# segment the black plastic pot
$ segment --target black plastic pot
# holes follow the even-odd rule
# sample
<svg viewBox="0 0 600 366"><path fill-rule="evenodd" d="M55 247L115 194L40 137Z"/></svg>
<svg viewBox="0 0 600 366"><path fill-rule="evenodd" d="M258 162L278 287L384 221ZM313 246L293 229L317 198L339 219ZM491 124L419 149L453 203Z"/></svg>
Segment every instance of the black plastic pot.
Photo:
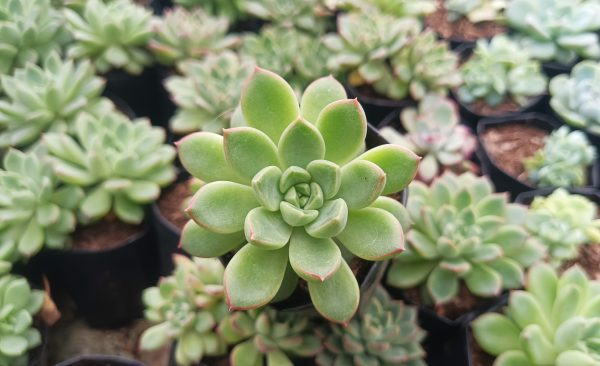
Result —
<svg viewBox="0 0 600 366"><path fill-rule="evenodd" d="M135 360L127 358L115 356L101 355L80 355L59 363L54 366L146 366L141 362Z"/></svg>
<svg viewBox="0 0 600 366"><path fill-rule="evenodd" d="M554 61L543 62L542 66L544 73L550 78L554 77L560 74L569 73L573 67L577 62L574 62L567 65L562 64Z"/></svg>
<svg viewBox="0 0 600 366"><path fill-rule="evenodd" d="M525 125L534 126L543 130L550 132L560 127L560 123L552 118L542 114L531 113L519 115L512 117L490 118L480 121L477 127L478 150L477 151L481 164L483 173L490 177L497 191L505 191L510 193L513 198L523 192L533 190L537 188L512 176L497 165L488 154L483 141L483 135L488 128L504 124L513 123L520 123ZM599 161L597 158L590 170L589 177L589 186L597 186L600 178L600 168Z"/></svg>
<svg viewBox="0 0 600 366"><path fill-rule="evenodd" d="M470 322L477 317L471 318L468 324L464 324L460 331L459 336L456 342L458 346L457 348L457 352L464 356L464 361L461 363L456 365L474 366L473 357L470 340L471 336L471 329ZM509 294L505 294L502 298L494 307L490 308L487 312L501 312L502 308L508 304Z"/></svg>
<svg viewBox="0 0 600 366"><path fill-rule="evenodd" d="M48 327L44 325L38 327L40 334L41 334L42 344L33 350L29 352L29 359L28 366L45 366L48 364L47 359L47 351Z"/></svg>
<svg viewBox="0 0 600 366"><path fill-rule="evenodd" d="M175 69L163 66L157 66L156 69L157 78L156 89L157 98L158 106L157 104L158 114L152 124L165 128L171 141L171 134L169 128L169 122L175 113L177 108L165 86L165 81L171 76L176 74Z"/></svg>
<svg viewBox="0 0 600 366"><path fill-rule="evenodd" d="M358 99L364 109L367 119L371 125L378 127L383 119L390 113L396 110L402 110L403 108L416 105L416 102L409 98L407 98L400 100L394 100L385 98L366 95L356 88L346 84L346 88L350 97Z"/></svg>

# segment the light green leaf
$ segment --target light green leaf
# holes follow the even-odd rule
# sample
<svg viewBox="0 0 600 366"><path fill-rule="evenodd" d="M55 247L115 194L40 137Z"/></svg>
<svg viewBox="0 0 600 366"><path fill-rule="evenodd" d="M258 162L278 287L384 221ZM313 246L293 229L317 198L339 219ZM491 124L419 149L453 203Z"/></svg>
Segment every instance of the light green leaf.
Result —
<svg viewBox="0 0 600 366"><path fill-rule="evenodd" d="M378 165L386 174L386 185L381 195L387 195L398 192L405 188L414 178L417 172L420 158L410 150L397 145L381 145L362 154L359 159L370 161Z"/></svg>
<svg viewBox="0 0 600 366"><path fill-rule="evenodd" d="M296 228L293 233L290 240L289 257L291 266L299 276L308 281L319 281L323 282L329 278L339 269L342 259L341 253L339 248L332 239L321 239L312 237L305 232L303 228Z"/></svg>
<svg viewBox="0 0 600 366"><path fill-rule="evenodd" d="M341 183L341 170L339 166L332 162L325 160L315 160L310 162L306 168L311 177L313 182L317 183L321 187L325 199L332 199L337 193Z"/></svg>
<svg viewBox="0 0 600 366"><path fill-rule="evenodd" d="M204 228L192 220L189 220L183 228L181 234L180 245L182 249L192 255L205 258L219 257L239 247L245 243L245 236L243 231L226 234L215 233Z"/></svg>
<svg viewBox="0 0 600 366"><path fill-rule="evenodd" d="M256 197L263 207L270 211L278 211L280 203L283 199L283 196L279 189L279 186L282 175L282 173L280 169L274 166L269 166L257 173L252 180L252 186L256 194Z"/></svg>
<svg viewBox="0 0 600 366"><path fill-rule="evenodd" d="M436 266L430 274L427 281L427 288L429 293L437 305L439 304L445 303L453 299L458 295L459 283L458 279L453 272L437 267Z"/></svg>
<svg viewBox="0 0 600 366"><path fill-rule="evenodd" d="M321 135L315 126L300 117L286 128L281 136L278 146L278 152L281 163L287 167L294 166L305 168L308 164L314 160L321 160L325 155L325 144Z"/></svg>
<svg viewBox="0 0 600 366"><path fill-rule="evenodd" d="M356 100L344 99L332 103L326 106L319 115L316 124L323 137L326 149L325 155L325 159L339 164L344 164L353 158L360 152L363 147L367 131L367 126L366 117L360 103Z"/></svg>
<svg viewBox="0 0 600 366"><path fill-rule="evenodd" d="M225 156L226 160L238 175L250 181L259 171L268 166L279 166L276 145L270 140L268 136L259 130L247 127L237 127L223 130Z"/></svg>
<svg viewBox="0 0 600 366"><path fill-rule="evenodd" d="M257 207L250 211L246 217L245 221L244 230L245 236L248 242L252 244L267 250L278 249L286 245L289 241L292 233L292 228L283 219L279 212L272 212L262 207Z"/></svg>
<svg viewBox="0 0 600 366"><path fill-rule="evenodd" d="M357 311L360 297L359 287L356 279L349 266L345 261L341 261L340 267L333 275L323 282L308 282L308 286L311 299L317 311L328 320L338 323L347 324Z"/></svg>
<svg viewBox="0 0 600 366"><path fill-rule="evenodd" d="M314 124L317 120L320 113L326 106L333 102L347 98L346 92L342 84L333 77L331 76L320 78L312 82L306 89L302 97L300 105L300 113L305 119Z"/></svg>
<svg viewBox="0 0 600 366"><path fill-rule="evenodd" d="M350 210L363 208L368 206L376 200L385 187L386 181L386 176L384 171L375 164L365 160L355 160L342 167L341 172L341 184L336 197L344 200Z"/></svg>
<svg viewBox="0 0 600 366"><path fill-rule="evenodd" d="M329 238L337 235L343 231L347 224L348 210L346 203L341 199L336 199L325 203L319 210L318 215L315 220L305 226L306 231L312 236L318 238Z"/></svg>
<svg viewBox="0 0 600 366"><path fill-rule="evenodd" d="M520 330L510 319L503 315L495 313L489 313L481 316L474 321L472 325L474 336L479 346L488 353L497 356L506 351L521 349Z"/></svg>

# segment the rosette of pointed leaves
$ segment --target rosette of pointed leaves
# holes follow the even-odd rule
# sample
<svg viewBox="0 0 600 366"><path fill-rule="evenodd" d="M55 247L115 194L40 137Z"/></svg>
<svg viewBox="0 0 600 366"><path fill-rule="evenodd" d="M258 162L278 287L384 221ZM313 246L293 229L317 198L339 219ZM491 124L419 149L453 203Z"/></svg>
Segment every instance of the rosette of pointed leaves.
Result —
<svg viewBox="0 0 600 366"><path fill-rule="evenodd" d="M503 12L509 1L507 0L444 0L443 3L444 8L448 11L448 18L450 22L455 22L462 18L466 18L473 23L477 23L487 21L497 21L503 18Z"/></svg>
<svg viewBox="0 0 600 366"><path fill-rule="evenodd" d="M0 171L0 268L3 273L9 262L13 262L24 257L30 257L40 251L44 246L62 249L69 245L69 234L75 229L76 221L75 213L83 196L82 190L72 186L60 186L50 164L44 161L39 148L34 151L25 153L12 149L4 156L3 167Z"/></svg>
<svg viewBox="0 0 600 366"><path fill-rule="evenodd" d="M503 314L495 313L488 313L475 320L472 326L475 339L482 349L497 357L493 366L540 366L545 365L568 366L593 366L600 363L600 352L597 347L600 337L600 283L589 280L583 270L577 266L569 269L559 278L554 270L549 265L539 263L529 271L525 290L511 292L508 306L503 310Z"/></svg>
<svg viewBox="0 0 600 366"><path fill-rule="evenodd" d="M152 38L147 45L160 63L169 66L186 59L198 59L214 52L219 52L236 46L240 41L239 37L234 35L227 35L230 21L225 17L213 17L200 8L188 11L183 8L178 7L166 11L162 17L155 19Z"/></svg>
<svg viewBox="0 0 600 366"><path fill-rule="evenodd" d="M43 139L56 175L66 184L82 187L87 193L80 206L81 221L89 222L101 219L113 211L120 220L128 223L140 224L144 217L143 205L154 202L160 196L160 188L165 186L175 179L175 170L172 164L176 154L175 150L172 146L165 144L165 133L162 128L152 127L147 119L138 119L132 122L123 115L113 111L98 117L86 114L81 114L75 123L73 134L59 133L46 133Z"/></svg>
<svg viewBox="0 0 600 366"><path fill-rule="evenodd" d="M189 135L178 143L179 155L183 165L191 174L207 183L194 196L187 212L193 220L182 231L182 247L192 254L203 257L215 257L237 250L225 271L225 285L228 303L232 309L252 309L285 298L294 290L299 276L307 281L310 296L317 310L328 319L343 323L348 321L356 311L359 300L358 283L346 261L342 259L340 245L357 257L370 261L384 260L403 250L403 236L398 214L403 206L392 198L378 197L402 190L415 176L419 159L413 152L396 145L382 145L363 153L367 127L364 112L356 100L347 99L343 86L331 77L318 79L305 90L300 107L293 90L282 78L271 72L257 68L242 93L241 105L243 116L250 127L225 129L223 136L202 132Z"/></svg>
<svg viewBox="0 0 600 366"><path fill-rule="evenodd" d="M596 148L590 144L585 134L581 131L572 131L566 126L562 126L544 139L544 147L536 152L533 156L524 160L524 166L527 173L527 179L540 187L556 187L583 186L588 183L588 169L595 159L597 155Z"/></svg>
<svg viewBox="0 0 600 366"><path fill-rule="evenodd" d="M558 188L547 197L537 196L530 205L526 225L529 231L548 247L549 262L557 267L564 261L576 257L580 246L584 244L600 243L600 219L596 218L598 210L596 204L585 197L577 194L571 194L562 188Z"/></svg>
<svg viewBox="0 0 600 366"><path fill-rule="evenodd" d="M323 7L320 0L243 0L241 3L241 9L250 15L260 19L265 20L284 28L295 28L316 35L321 34L325 29L327 22L330 18L326 16L326 11Z"/></svg>
<svg viewBox="0 0 600 366"><path fill-rule="evenodd" d="M0 76L4 91L6 95L0 99L0 148L5 148L10 146L25 147L38 141L42 133L46 131L64 131L68 129L79 114L85 112L95 114L111 109L112 105L109 100L101 97L104 85L103 80L95 76L94 69L88 61L77 63L71 60L63 61L54 52L45 61L42 67L30 63L25 68L16 70L13 76L5 75Z"/></svg>
<svg viewBox="0 0 600 366"><path fill-rule="evenodd" d="M75 40L68 50L68 56L77 59L91 59L100 73L105 73L113 69L122 69L131 74L139 74L143 71L144 67L152 62L152 58L146 49L148 43L152 35L151 23L152 13L142 6L128 0L116 0L105 3L101 0L88 0L81 14L71 9L63 9L66 18L68 28L72 33Z"/></svg>
<svg viewBox="0 0 600 366"><path fill-rule="evenodd" d="M165 85L175 103L179 108L170 122L170 129L177 134L186 134L200 130L222 134L223 128L229 127L235 110L239 104L241 91L243 83L251 73L254 65L250 61L241 59L237 54L231 51L225 51L220 54L209 55L202 61L189 60L178 65L183 75L170 77L166 80Z"/></svg>
<svg viewBox="0 0 600 366"><path fill-rule="evenodd" d="M321 344L314 331L315 326L312 320L304 314L279 312L269 307L259 310L241 311L235 312L224 318L219 325L218 332L229 344L237 344L230 353L230 362L232 366L255 365L278 366L293 366L291 358L304 358L313 356L320 350Z"/></svg>
<svg viewBox="0 0 600 366"><path fill-rule="evenodd" d="M336 10L356 10L365 12L378 11L385 14L390 14L397 18L412 17L420 17L433 12L436 10L435 0L325 0L325 3L329 9Z"/></svg>
<svg viewBox="0 0 600 366"><path fill-rule="evenodd" d="M171 276L162 278L157 287L152 287L145 290L143 296L145 307L145 315L148 320L156 324L146 330L142 335L140 341L141 348L147 350L154 350L159 349L172 341L176 341L174 355L178 365L186 366L196 364L205 356L220 356L225 354L227 347L224 339L215 332L218 324L228 313L224 298L224 292L222 282L224 267L217 259L189 258L177 254L173 257L175 264L175 270Z"/></svg>
<svg viewBox="0 0 600 366"><path fill-rule="evenodd" d="M176 4L182 6L188 9L195 9L200 8L212 15L219 16L225 16L232 22L243 16L240 6L240 2L244 0L172 0Z"/></svg>
<svg viewBox="0 0 600 366"><path fill-rule="evenodd" d="M461 72L464 83L457 89L457 96L463 102L469 104L481 99L491 106L496 106L508 100L512 100L520 105L525 105L530 98L545 93L548 79L542 73L540 63L531 59L528 54L517 44L504 35L497 35L489 41L484 39L478 40L473 55L461 68Z"/></svg>
<svg viewBox="0 0 600 366"><path fill-rule="evenodd" d="M412 39L406 46L402 48L392 57L391 62L394 77L397 81L398 93L403 97L409 96L415 100L420 100L428 93L436 93L445 96L450 88L458 86L462 82L458 67L458 56L450 50L447 43L437 39L435 34L431 31L425 31Z"/></svg>
<svg viewBox="0 0 600 366"><path fill-rule="evenodd" d="M332 324L321 331L324 347L315 359L318 366L346 365L371 365L376 366L399 365L423 366L427 365L423 359L425 353L420 343L425 337L425 333L417 324L417 310L413 307L407 306L400 301L393 301L382 287L378 287L374 295L364 313L353 319L347 327Z"/></svg>
<svg viewBox="0 0 600 366"><path fill-rule="evenodd" d="M509 2L505 11L505 15L508 25L517 31L520 36L523 48L527 49L534 58L547 61L553 60L566 65L575 61L577 57L588 58L600 58L600 46L597 32L600 28L600 4L594 0L515 0Z"/></svg>
<svg viewBox="0 0 600 366"><path fill-rule="evenodd" d="M600 63L589 61L582 61L573 68L570 76L565 74L559 75L553 78L550 83L549 88L551 96L550 105L554 111L566 122L574 127L586 129L592 133L600 135L600 106L597 104L600 99Z"/></svg>
<svg viewBox="0 0 600 366"><path fill-rule="evenodd" d="M381 135L390 142L406 147L423 158L419 166L418 175L421 180L428 182L438 175L446 168L468 169L468 160L476 148L476 139L466 126L459 124L460 118L455 104L447 98L432 94L428 94L420 102L418 108L406 108L402 110L400 117L406 133L402 134L392 127L386 126L380 130ZM462 163L463 167L459 167Z"/></svg>
<svg viewBox="0 0 600 366"><path fill-rule="evenodd" d="M417 20L412 18L398 19L390 15L374 12L354 12L338 16L337 34L328 34L323 38L323 42L327 48L331 50L332 54L327 63L328 68L336 75L346 74L348 83L356 87L363 86L369 86L381 95L396 99L401 99L405 97L407 92L405 83L398 79L389 64L392 56L409 43L410 39L419 33L421 26Z"/></svg>
<svg viewBox="0 0 600 366"><path fill-rule="evenodd" d="M407 207L413 226L407 235L407 251L396 257L388 273L387 281L389 285L401 288L411 288L422 285L424 300L433 300L437 305L452 300L458 293L460 280L464 282L471 293L483 297L497 296L504 289L519 288L523 282L523 268L529 266L541 258L545 252L543 246L530 238L526 230L521 226L526 216L526 207L507 203L507 195L494 193L491 183L485 178L466 173L457 176L452 173L445 173L428 187L420 182L414 181L410 187L410 195Z"/></svg>

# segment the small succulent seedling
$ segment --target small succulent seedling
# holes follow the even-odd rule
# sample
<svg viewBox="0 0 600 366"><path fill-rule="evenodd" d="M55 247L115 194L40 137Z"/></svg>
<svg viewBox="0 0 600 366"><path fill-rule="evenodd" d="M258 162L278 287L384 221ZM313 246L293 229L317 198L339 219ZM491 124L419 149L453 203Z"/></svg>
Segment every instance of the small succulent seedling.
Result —
<svg viewBox="0 0 600 366"><path fill-rule="evenodd" d="M223 53L209 55L202 61L189 60L180 64L179 68L183 76L173 76L167 79L165 85L179 109L170 122L170 129L177 134L185 134L201 130L221 134L224 128L230 127L234 113L239 104L242 85L252 71L253 63L247 60L243 60L235 53L231 51L224 51Z"/></svg>
<svg viewBox="0 0 600 366"><path fill-rule="evenodd" d="M232 366L256 365L277 366L293 366L291 358L304 358L313 356L321 349L321 344L315 333L315 326L311 318L304 314L287 312L279 312L269 307L257 310L237 311L224 318L219 325L218 334L230 344L236 344L230 352L230 362Z"/></svg>
<svg viewBox="0 0 600 366"><path fill-rule="evenodd" d="M178 143L179 155L183 165L191 174L207 183L194 196L187 212L192 219L182 231L182 247L192 254L203 257L214 257L237 251L225 270L225 284L227 299L231 309L252 309L289 296L296 286L298 276L307 281L310 296L317 310L327 318L344 324L355 314L359 301L359 286L350 268L342 256L341 247L355 256L370 261L384 260L403 250L402 228L396 214L403 209L401 204L390 198L378 197L402 190L415 176L419 159L413 152L396 145L382 145L363 153L367 128L364 112L356 100L347 99L343 86L331 77L319 79L308 87L299 106L295 93L286 81L272 72L257 68L242 93L241 107L244 118L250 127L225 129L223 136L202 132L190 135Z"/></svg>
<svg viewBox="0 0 600 366"><path fill-rule="evenodd" d="M352 10L366 12L378 11L384 14L390 14L397 18L414 17L420 17L435 11L436 7L435 0L324 0L327 7L333 10Z"/></svg>
<svg viewBox="0 0 600 366"><path fill-rule="evenodd" d="M597 154L595 147L591 145L583 132L579 131L571 131L567 126L563 126L545 138L543 149L538 150L532 157L525 159L524 164L528 179L535 184L541 187L558 187L583 186L588 183L588 169L595 159Z"/></svg>
<svg viewBox="0 0 600 366"><path fill-rule="evenodd" d="M567 366L592 366L600 363L600 352L597 345L600 337L600 284L587 278L585 272L577 266L569 269L559 277L548 264L538 264L529 271L525 290L511 292L508 306L503 310L503 314L495 313L484 314L473 322L474 337L483 350L497 357L493 366L540 366L544 365Z"/></svg>
<svg viewBox="0 0 600 366"><path fill-rule="evenodd" d="M119 219L127 223L138 224L144 219L143 205L154 201L160 196L160 188L165 186L175 179L175 169L172 164L176 154L175 150L172 146L165 144L165 131L158 127L152 127L147 119L138 119L132 123L122 114L113 111L98 117L82 113L76 121L73 134L59 133L46 133L43 139L55 172L60 180L67 184L82 187L87 194L80 207L80 220L85 223L103 218L112 211Z"/></svg>
<svg viewBox="0 0 600 366"><path fill-rule="evenodd" d="M295 28L316 35L322 33L326 27L328 18L325 10L321 4L321 0L243 0L240 8L250 15L260 19L265 20L285 28Z"/></svg>
<svg viewBox="0 0 600 366"><path fill-rule="evenodd" d="M459 124L460 117L454 103L448 99L434 94L429 94L424 97L417 108L405 108L399 116L406 133L402 134L393 128L388 126L381 128L380 132L384 138L393 143L406 147L423 158L419 166L418 175L419 179L428 182L441 173L444 169L463 170L468 170L470 165L468 161L475 149L476 145L475 137L466 126Z"/></svg>
<svg viewBox="0 0 600 366"><path fill-rule="evenodd" d="M417 308L407 306L400 301L393 301L382 287L378 287L364 312L360 316L353 319L347 327L332 324L325 328L320 330L324 346L322 350L316 357L316 363L320 366L345 365L368 365L377 366L398 365L425 366L424 357L425 353L420 343L424 339L426 334L417 324Z"/></svg>
<svg viewBox="0 0 600 366"><path fill-rule="evenodd" d="M526 207L508 203L506 194L493 193L492 184L485 178L466 173L458 176L447 172L428 186L416 181L411 184L407 208L413 225L407 236L407 251L396 257L388 273L387 283L393 287L408 288L422 286L424 301L432 300L438 305L454 299L458 294L460 281L464 281L467 288L472 294L482 297L498 296L503 289L520 288L523 283L523 269L541 259L544 254L543 246L530 238L526 230L521 226L526 216Z"/></svg>
<svg viewBox="0 0 600 366"><path fill-rule="evenodd" d="M104 3L102 0L88 0L81 14L69 8L63 10L67 21L68 28L72 33L75 40L68 50L68 56L75 59L91 59L100 73L105 73L113 69L122 69L131 74L140 74L146 66L152 62L152 58L146 49L147 44L152 36L151 21L152 13L142 6L128 0L117 0Z"/></svg>
<svg viewBox="0 0 600 366"><path fill-rule="evenodd" d="M509 0L446 0L442 2L444 7L448 12L448 20L451 22L455 22L462 18L467 18L471 23L476 23L488 21L497 21L503 18L503 12Z"/></svg>
<svg viewBox="0 0 600 366"><path fill-rule="evenodd" d="M534 199L530 206L526 226L532 234L539 238L540 242L548 247L549 262L557 267L564 261L576 257L580 246L586 244L600 243L600 221L597 217L598 208L596 204L585 197L577 194L571 194L564 189L559 188L547 197L539 196Z"/></svg>
<svg viewBox="0 0 600 366"><path fill-rule="evenodd" d="M146 330L142 335L140 341L141 348L145 350L156 350L167 345L170 341L176 341L174 355L178 365L186 366L196 364L205 356L223 356L226 352L227 346L225 340L215 332L218 324L228 313L224 298L224 292L222 282L224 267L217 259L190 258L175 254L174 260L176 267L172 275L161 279L157 287L152 287L145 290L143 296L143 300L146 307L145 315L148 320L156 324Z"/></svg>

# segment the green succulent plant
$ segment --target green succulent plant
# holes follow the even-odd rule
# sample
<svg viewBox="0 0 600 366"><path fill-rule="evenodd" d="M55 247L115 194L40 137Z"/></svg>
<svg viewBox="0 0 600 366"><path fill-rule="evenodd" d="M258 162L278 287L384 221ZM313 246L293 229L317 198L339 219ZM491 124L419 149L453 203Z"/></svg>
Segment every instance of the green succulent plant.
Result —
<svg viewBox="0 0 600 366"><path fill-rule="evenodd" d="M545 138L543 148L539 150L532 156L524 160L524 165L527 175L528 180L540 187L558 187L583 186L588 183L588 170L590 166L594 161L597 155L596 148L590 144L584 133L580 131L572 131L566 126L562 126Z"/></svg>
<svg viewBox="0 0 600 366"><path fill-rule="evenodd" d="M321 343L316 335L313 320L302 313L278 312L274 309L268 307L264 309L234 312L223 319L219 325L218 332L229 344L236 344L230 352L230 362L232 366L293 366L291 358L304 358L313 356L321 349Z"/></svg>
<svg viewBox="0 0 600 366"><path fill-rule="evenodd" d="M326 11L319 0L243 0L241 3L241 8L250 15L260 19L265 20L284 28L295 28L316 35L321 34L325 29L330 18L327 16Z"/></svg>
<svg viewBox="0 0 600 366"><path fill-rule="evenodd" d="M482 100L490 106L496 106L506 101L511 100L522 106L526 104L531 98L546 92L547 79L542 73L540 63L531 59L527 53L517 44L504 35L497 35L489 41L484 39L478 40L473 55L461 68L461 72L464 83L457 89L457 96L462 102L470 104L478 100Z"/></svg>
<svg viewBox="0 0 600 366"><path fill-rule="evenodd" d="M326 329L321 330L324 347L315 359L318 366L346 365L361 365L384 366L399 365L422 366L427 365L423 359L425 352L419 343L424 339L426 334L417 324L417 308L407 306L400 301L393 301L382 287L378 287L364 312L360 316L353 319L347 327L331 324Z"/></svg>
<svg viewBox="0 0 600 366"><path fill-rule="evenodd" d="M97 117L87 114L81 114L75 123L73 134L61 133L46 133L43 140L56 174L60 180L67 184L83 188L87 194L80 206L80 220L85 223L100 219L112 212L125 223L140 224L144 217L143 205L156 201L160 194L160 188L165 186L175 179L176 173L172 163L176 154L175 150L172 146L165 144L165 133L162 128L152 127L147 119L138 119L132 122L123 115L113 111Z"/></svg>
<svg viewBox="0 0 600 366"><path fill-rule="evenodd" d="M177 5L183 6L188 9L192 9L201 8L210 14L216 16L225 16L232 22L244 17L244 15L241 9L241 3L245 0L172 0Z"/></svg>
<svg viewBox="0 0 600 366"><path fill-rule="evenodd" d="M600 135L600 109L597 102L600 98L600 63L589 61L582 61L573 68L570 76L565 74L559 75L553 78L550 83L549 88L551 96L550 105L554 111L566 122L574 127L586 129L592 133Z"/></svg>
<svg viewBox="0 0 600 366"><path fill-rule="evenodd" d="M587 58L600 58L600 48L599 39L596 33L600 28L600 4L594 0L515 0L509 2L505 11L505 15L508 25L517 31L525 48L529 51L534 58L546 61L553 60L563 64L573 63L578 57Z"/></svg>
<svg viewBox="0 0 600 366"><path fill-rule="evenodd" d="M444 0L443 3L444 8L448 11L448 18L450 22L454 22L462 18L467 18L471 23L476 23L488 21L497 21L503 19L503 12L510 0Z"/></svg>
<svg viewBox="0 0 600 366"><path fill-rule="evenodd" d="M545 365L568 366L592 366L600 363L600 352L597 347L600 336L600 283L589 280L583 270L577 266L569 269L560 276L547 264L538 264L530 269L526 283L526 290L511 292L508 306L503 310L503 314L495 313L484 314L473 322L474 337L483 350L497 357L493 366L540 366Z"/></svg>
<svg viewBox="0 0 600 366"><path fill-rule="evenodd" d="M600 243L600 221L597 217L598 208L596 204L585 197L577 194L570 194L566 189L559 188L546 197L538 196L532 201L526 222L526 226L533 235L539 238L540 242L548 247L549 262L557 268L563 261L577 257L579 246L586 244Z"/></svg>
<svg viewBox="0 0 600 366"><path fill-rule="evenodd" d="M181 60L202 58L210 54L232 48L240 43L240 38L235 35L228 35L229 22L226 17L213 17L200 8L191 11L179 7L166 11L163 17L156 19L153 25L153 36L147 45L160 63L171 67Z"/></svg>
<svg viewBox="0 0 600 366"><path fill-rule="evenodd" d="M67 131L77 116L83 112L97 114L113 108L112 104L108 99L100 97L104 87L104 81L95 75L94 69L89 61L75 62L71 60L62 61L56 53L51 53L45 60L41 67L31 63L21 69L17 69L12 76L6 75L0 76L1 83L6 95L0 98L0 149L12 146L21 147L26 147L37 142L42 134L47 131Z"/></svg>
<svg viewBox="0 0 600 366"><path fill-rule="evenodd" d="M185 134L201 130L221 134L223 129L230 126L234 112L239 104L242 86L244 82L251 73L254 65L251 61L243 59L232 51L225 51L219 54L209 55L202 61L190 60L180 64L181 76L173 76L167 79L165 85L175 103L179 108L170 122L170 129L177 134Z"/></svg>
<svg viewBox="0 0 600 366"><path fill-rule="evenodd" d="M476 147L476 139L466 126L459 124L460 118L455 104L447 98L432 94L428 94L420 102L418 108L409 107L402 110L400 118L406 133L402 134L392 127L387 126L380 129L381 135L392 143L404 146L424 158L419 165L418 175L421 180L428 182L438 175L445 169L469 170L469 160Z"/></svg>
<svg viewBox="0 0 600 366"><path fill-rule="evenodd" d="M81 14L69 8L63 9L67 22L67 26L74 36L74 41L68 50L68 56L75 59L91 59L100 73L105 73L113 69L121 69L131 74L140 74L147 65L151 64L152 58L146 49L148 43L152 36L151 20L152 16L151 11L128 0L116 0L105 3L100 0L88 0Z"/></svg>
<svg viewBox="0 0 600 366"><path fill-rule="evenodd" d="M390 198L378 197L402 190L415 176L419 159L414 153L397 145L382 145L363 153L367 128L364 112L356 100L347 99L343 86L331 77L321 78L310 85L304 93L300 106L293 90L285 80L270 71L257 68L242 93L241 108L244 118L250 127L225 129L223 136L202 132L189 135L178 143L179 155L183 165L191 174L207 183L195 194L186 212L198 225L187 225L182 234L182 247L193 255L204 257L215 257L237 250L225 271L225 286L230 309L252 309L289 296L296 286L298 276L307 281L308 292L316 308L324 317L344 324L355 314L359 301L359 286L350 268L342 256L341 247L353 255L368 261L384 260L403 250L402 226L394 214L403 209L401 204Z"/></svg>
<svg viewBox="0 0 600 366"><path fill-rule="evenodd" d="M428 186L415 180L410 186L410 195L407 207L413 226L407 234L407 251L396 257L388 273L387 284L400 288L410 288L421 286L423 300L442 304L455 298L458 294L460 281L464 281L467 288L472 294L482 297L498 296L503 289L519 288L523 282L523 269L538 261L544 254L544 246L532 239L521 225L527 216L525 206L507 203L507 195L494 193L491 183L485 178L466 173L459 175L447 172Z"/></svg>
<svg viewBox="0 0 600 366"><path fill-rule="evenodd" d="M75 229L76 221L75 214L79 204L83 198L83 193L81 189L71 186L61 186L50 165L43 159L42 150L38 148L31 152L24 153L14 149L10 149L3 158L3 167L0 171L0 272L4 273L10 266L9 264L24 257L28 258L39 252L44 246L61 249L67 247L70 241L69 234Z"/></svg>
<svg viewBox="0 0 600 366"><path fill-rule="evenodd" d="M436 10L436 5L435 0L324 0L327 7L333 10L354 10L366 12L377 11L383 13L392 15L397 18L412 17L420 17L433 12Z"/></svg>
<svg viewBox="0 0 600 366"><path fill-rule="evenodd" d="M5 274L0 279L0 307L3 316L0 322L0 338L3 340L0 343L0 365L5 366L24 366L28 365L28 352L32 350L41 344L41 336L39 331L33 327L33 317L41 310L44 300L44 295L43 291L37 290L32 290L26 279L19 276L9 274Z"/></svg>
<svg viewBox="0 0 600 366"><path fill-rule="evenodd" d="M176 341L174 355L178 365L186 366L196 364L205 356L223 356L226 352L227 346L224 339L215 332L217 326L228 313L225 301L222 281L224 268L222 264L216 259L196 258L190 259L182 255L175 254L173 258L175 263L175 270L171 276L162 278L157 287L152 287L145 290L143 296L146 318L155 324L143 333L140 340L141 348L147 350L156 350L167 345L170 341Z"/></svg>

